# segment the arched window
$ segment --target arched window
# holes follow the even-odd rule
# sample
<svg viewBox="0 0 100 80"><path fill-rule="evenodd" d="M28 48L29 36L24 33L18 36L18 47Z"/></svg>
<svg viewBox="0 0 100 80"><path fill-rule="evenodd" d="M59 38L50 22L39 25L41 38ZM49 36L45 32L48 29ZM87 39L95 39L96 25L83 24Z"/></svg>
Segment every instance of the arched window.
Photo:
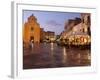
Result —
<svg viewBox="0 0 100 80"><path fill-rule="evenodd" d="M31 27L31 31L34 31L34 29L35 28Z"/></svg>

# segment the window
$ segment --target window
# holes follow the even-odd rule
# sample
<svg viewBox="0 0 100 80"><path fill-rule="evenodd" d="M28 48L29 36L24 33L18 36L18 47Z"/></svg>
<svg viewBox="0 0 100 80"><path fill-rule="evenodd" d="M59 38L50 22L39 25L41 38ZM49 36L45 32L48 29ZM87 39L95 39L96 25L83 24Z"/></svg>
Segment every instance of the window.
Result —
<svg viewBox="0 0 100 80"><path fill-rule="evenodd" d="M31 31L35 30L33 29L35 28L31 27Z"/></svg>
<svg viewBox="0 0 100 80"><path fill-rule="evenodd" d="M83 34L85 31L83 27L83 29Z"/></svg>

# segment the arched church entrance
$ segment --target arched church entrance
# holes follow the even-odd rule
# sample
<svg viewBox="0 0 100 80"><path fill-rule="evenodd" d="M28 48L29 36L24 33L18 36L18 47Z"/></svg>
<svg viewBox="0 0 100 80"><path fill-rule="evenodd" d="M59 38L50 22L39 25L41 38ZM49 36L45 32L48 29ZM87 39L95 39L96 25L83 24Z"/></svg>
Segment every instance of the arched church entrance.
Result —
<svg viewBox="0 0 100 80"><path fill-rule="evenodd" d="M34 36L30 36L30 42L34 43Z"/></svg>

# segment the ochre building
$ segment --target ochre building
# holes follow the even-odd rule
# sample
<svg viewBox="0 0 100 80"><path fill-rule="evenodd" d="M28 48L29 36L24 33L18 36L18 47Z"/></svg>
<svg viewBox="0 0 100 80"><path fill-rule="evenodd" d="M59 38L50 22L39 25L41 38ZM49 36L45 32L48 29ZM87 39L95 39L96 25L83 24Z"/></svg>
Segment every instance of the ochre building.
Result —
<svg viewBox="0 0 100 80"><path fill-rule="evenodd" d="M23 40L25 44L29 44L32 40L33 43L40 43L40 26L37 22L37 20L33 14L29 17L28 18L27 22L25 22L23 29Z"/></svg>

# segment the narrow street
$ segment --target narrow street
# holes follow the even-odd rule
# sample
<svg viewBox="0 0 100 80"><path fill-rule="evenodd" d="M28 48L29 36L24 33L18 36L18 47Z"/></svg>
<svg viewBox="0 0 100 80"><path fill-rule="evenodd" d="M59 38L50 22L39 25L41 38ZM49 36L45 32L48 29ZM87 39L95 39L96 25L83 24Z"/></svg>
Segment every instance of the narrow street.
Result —
<svg viewBox="0 0 100 80"><path fill-rule="evenodd" d="M73 47L68 48L63 46L64 47L60 46L59 46L55 43L42 43L38 44L33 44L33 48L29 47L26 48L26 46L23 51L24 51L23 54L24 55L23 58L23 69L29 69L44 68L51 68L64 67L68 67L83 66L90 66L91 64L91 56L90 52L91 53L89 49L81 49Z"/></svg>

